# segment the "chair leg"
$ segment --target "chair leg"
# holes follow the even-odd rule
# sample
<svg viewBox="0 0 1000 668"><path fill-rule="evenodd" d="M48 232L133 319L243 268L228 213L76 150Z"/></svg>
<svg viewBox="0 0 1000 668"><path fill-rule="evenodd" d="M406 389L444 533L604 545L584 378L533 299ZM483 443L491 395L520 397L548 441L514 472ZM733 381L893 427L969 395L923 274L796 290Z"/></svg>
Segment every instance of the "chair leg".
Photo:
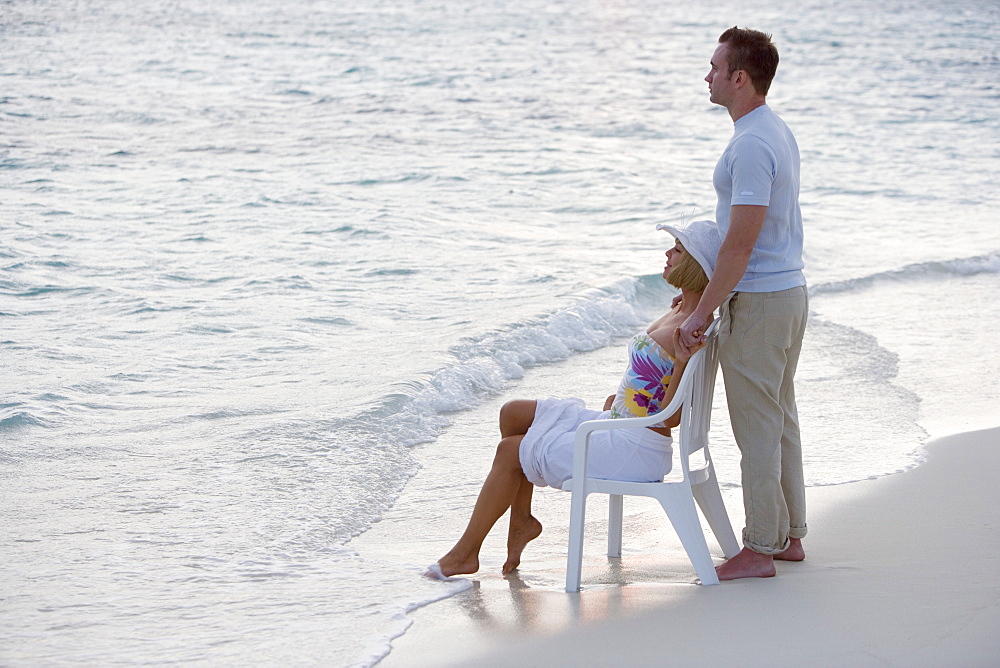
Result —
<svg viewBox="0 0 1000 668"><path fill-rule="evenodd" d="M584 530L585 524L586 496L585 491L574 486L572 493L571 503L566 578L566 592L578 592L580 587Z"/></svg>
<svg viewBox="0 0 1000 668"><path fill-rule="evenodd" d="M621 557L623 528L623 495L610 494L609 499L608 542L608 557Z"/></svg>
<svg viewBox="0 0 1000 668"><path fill-rule="evenodd" d="M728 513L724 504L713 468L709 473L708 479L700 484L693 486L692 492L727 559L734 557L740 550L740 546L735 536Z"/></svg>
<svg viewBox="0 0 1000 668"><path fill-rule="evenodd" d="M693 497L689 494L677 496L671 500L659 499L661 503L703 585L712 585L719 584L718 578L698 516Z"/></svg>

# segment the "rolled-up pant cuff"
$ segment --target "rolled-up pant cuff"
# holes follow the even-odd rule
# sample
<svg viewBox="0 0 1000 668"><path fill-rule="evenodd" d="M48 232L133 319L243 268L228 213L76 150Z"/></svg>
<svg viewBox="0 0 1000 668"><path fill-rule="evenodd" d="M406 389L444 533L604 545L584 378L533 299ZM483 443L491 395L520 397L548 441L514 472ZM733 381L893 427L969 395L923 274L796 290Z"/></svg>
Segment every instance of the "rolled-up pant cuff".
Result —
<svg viewBox="0 0 1000 668"><path fill-rule="evenodd" d="M766 545L750 540L745 531L743 535L743 543L745 547L757 553L767 555L776 555L788 549L790 544L790 539L800 539L806 536L808 530L806 526L801 527L790 527L788 535L782 546L776 547L773 545Z"/></svg>
<svg viewBox="0 0 1000 668"><path fill-rule="evenodd" d="M763 545L749 540L744 536L743 542L744 546L757 553L765 555L776 555L788 549L790 543L788 539L786 539L784 545L780 547L776 547L769 545Z"/></svg>

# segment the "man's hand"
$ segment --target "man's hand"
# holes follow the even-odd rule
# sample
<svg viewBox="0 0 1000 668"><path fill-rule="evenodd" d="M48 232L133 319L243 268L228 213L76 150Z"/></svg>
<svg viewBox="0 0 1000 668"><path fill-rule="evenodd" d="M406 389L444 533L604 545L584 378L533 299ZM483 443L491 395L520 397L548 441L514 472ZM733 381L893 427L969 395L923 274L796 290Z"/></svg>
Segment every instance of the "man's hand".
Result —
<svg viewBox="0 0 1000 668"><path fill-rule="evenodd" d="M675 360L680 363L685 363L689 360L691 356L706 345L704 335L692 346L689 347L682 345L682 337L681 328L674 329L673 339L675 354Z"/></svg>
<svg viewBox="0 0 1000 668"><path fill-rule="evenodd" d="M706 319L695 313L688 317L677 330L675 337L675 345L680 347L674 350L677 357L689 358L695 352L704 344L707 325Z"/></svg>

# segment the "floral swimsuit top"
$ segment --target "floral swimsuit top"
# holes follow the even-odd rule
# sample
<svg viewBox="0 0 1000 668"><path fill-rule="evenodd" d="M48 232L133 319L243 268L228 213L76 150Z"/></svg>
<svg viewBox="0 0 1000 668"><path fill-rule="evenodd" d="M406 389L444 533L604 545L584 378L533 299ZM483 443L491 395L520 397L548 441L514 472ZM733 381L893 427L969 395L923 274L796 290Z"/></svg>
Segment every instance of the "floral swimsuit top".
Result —
<svg viewBox="0 0 1000 668"><path fill-rule="evenodd" d="M674 369L674 361L659 344L646 333L640 333L631 339L629 346L629 365L623 377L610 410L610 418L642 417L658 413L664 407L663 400Z"/></svg>

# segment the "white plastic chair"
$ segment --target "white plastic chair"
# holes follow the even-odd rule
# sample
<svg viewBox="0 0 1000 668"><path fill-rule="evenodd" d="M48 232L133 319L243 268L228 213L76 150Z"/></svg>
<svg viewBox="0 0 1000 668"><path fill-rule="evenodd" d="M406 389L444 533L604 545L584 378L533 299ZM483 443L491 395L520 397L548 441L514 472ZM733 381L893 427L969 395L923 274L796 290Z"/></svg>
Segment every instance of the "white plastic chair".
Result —
<svg viewBox="0 0 1000 668"><path fill-rule="evenodd" d="M623 495L655 497L663 507L703 585L713 585L719 582L695 505L697 501L727 559L735 556L740 550L721 495L708 447L708 436L718 362L717 319L708 332L707 345L690 359L676 393L669 405L657 414L647 417L594 420L581 423L576 432L573 477L563 484L562 490L572 492L566 582L566 592L579 592L580 585L587 495L594 493L609 493L608 556L621 557ZM646 427L657 424L682 409L680 426L675 432L674 449L678 451L682 479L669 476L664 481L640 483L587 478L587 456L590 434L597 430ZM690 456L699 450L703 452L704 462L691 469Z"/></svg>

